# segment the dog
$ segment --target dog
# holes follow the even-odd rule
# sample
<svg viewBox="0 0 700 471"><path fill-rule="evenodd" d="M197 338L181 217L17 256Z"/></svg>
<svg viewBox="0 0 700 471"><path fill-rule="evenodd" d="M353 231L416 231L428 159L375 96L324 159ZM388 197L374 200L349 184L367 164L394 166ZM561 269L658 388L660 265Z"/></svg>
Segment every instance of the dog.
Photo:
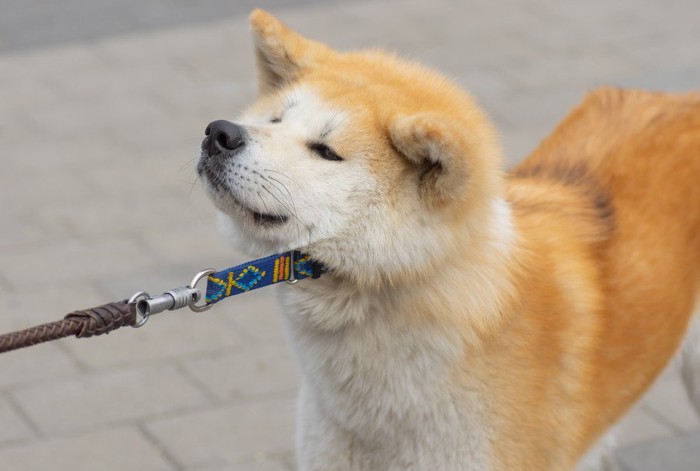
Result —
<svg viewBox="0 0 700 471"><path fill-rule="evenodd" d="M695 406L700 408L700 351L693 314L700 286L700 97L603 88L590 94L527 159L506 175L501 169L501 152L493 125L468 94L434 71L377 50L341 53L297 33L263 10L250 14L260 89L257 101L237 120L210 123L197 169L220 215L220 226L257 255L299 248L328 270L322 277L282 288L284 320L301 373L296 444L299 470L571 470L613 423L635 402L684 343L683 375Z"/></svg>

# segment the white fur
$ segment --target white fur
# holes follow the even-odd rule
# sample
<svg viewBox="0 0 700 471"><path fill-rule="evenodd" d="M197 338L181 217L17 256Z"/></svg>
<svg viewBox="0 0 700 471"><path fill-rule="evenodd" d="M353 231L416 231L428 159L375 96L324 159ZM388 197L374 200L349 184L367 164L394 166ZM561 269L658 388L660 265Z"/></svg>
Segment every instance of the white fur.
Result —
<svg viewBox="0 0 700 471"><path fill-rule="evenodd" d="M248 244L248 250L258 255L308 246L311 242L325 239L338 232L357 211L359 205L373 204L366 198L353 203L350 198L360 192L371 196L374 183L370 173L362 165L359 159L345 161L341 172L338 162L326 162L308 150L306 143L317 140L329 125L337 132L341 132L343 126L348 125L346 116L322 103L312 92L296 89L286 93L282 99L271 104L268 109L252 111L243 115L237 123L244 126L250 138L243 151L230 161L228 173L225 177L232 196L247 207L260 213L285 214L294 219L282 230L265 230L254 223L228 194L214 195L214 202L223 214L219 221L226 234L236 234ZM280 123L270 123L274 118L282 118Z"/></svg>
<svg viewBox="0 0 700 471"><path fill-rule="evenodd" d="M339 267L356 278L373 282L382 278L382 273L404 272L449 257L447 249L456 243L471 245L476 234L443 230L439 215L422 209L417 190L409 185L399 191L400 197L389 200L386 192L398 190L382 186L367 167L363 155L349 155L344 162L330 162L313 155L306 146L307 142L317 140L325 129L331 128L330 139L352 125L352 117L326 104L309 88L295 88L285 92L280 100L249 111L237 122L244 125L251 138L244 151L232 160L227 178L231 195L251 209L263 213L293 214L292 221L281 230L277 228L267 230L252 223L250 218L228 194L214 194L213 200L222 213L218 224L226 235L244 245L254 256L304 247L328 265ZM282 116L281 123L271 124L269 119Z"/></svg>
<svg viewBox="0 0 700 471"><path fill-rule="evenodd" d="M427 211L415 186L394 184L376 176L369 166L361 143L341 162L324 160L310 150L308 144L321 140L331 142L352 127L357 116L329 105L309 87L297 87L262 101L238 120L249 136L244 150L228 161L218 190L209 185L213 199L220 211L220 228L238 240L238 245L257 255L300 248L328 266L334 274L292 286L282 286L286 327L303 375L299 398L297 447L300 471L401 470L490 470L494 464L488 406L489 391L468 375L467 349L479 341L476 330L487 331L498 324L501 310L510 295L506 265L517 242L508 204L497 198L467 226L446 228L439 212ZM692 402L700 410L700 325L696 320L683 350L683 374ZM578 469L602 469L614 441L609 433L593 447ZM251 212L290 216L283 225L256 223ZM417 321L420 303L445 314L439 323L424 317ZM396 275L404 275L402 283L386 283ZM430 276L419 276L416 267L423 267ZM456 364L467 371L454 372ZM572 299L579 289L571 287ZM473 321L474 329L464 327Z"/></svg>
<svg viewBox="0 0 700 471"><path fill-rule="evenodd" d="M402 315L401 307L411 304L422 291L435 289L429 285L371 292L328 278L322 278L313 282L286 287L282 294L287 326L302 373L302 385L299 398L298 460L300 470L490 470L490 428L482 413L487 393L477 384L454 384L452 367L462 361L465 349L463 332L440 325L430 326L423 323L413 323ZM511 236L507 211L503 211L498 233L506 239ZM489 297L488 286L475 282L469 289ZM498 252L507 248L501 241L494 243L494 251Z"/></svg>
<svg viewBox="0 0 700 471"><path fill-rule="evenodd" d="M297 447L300 470L491 470L491 432L484 409L489 393L479 383L454 372L455 365L463 365L466 348L475 340L473 332L462 327L471 320L483 326L496 325L504 297L508 297L505 268L515 236L508 205L502 200L493 200L479 227L446 230L437 216L421 206L417 188L408 186L400 196L390 201L381 182L376 180L360 156L350 156L343 162L325 161L310 153L305 143L318 138L331 123L335 134L352 125L351 118L328 106L309 89L289 90L280 103L268 102L248 112L241 120L251 138L244 151L232 160L225 176L228 192L213 192L212 196L221 213L220 225L244 247L259 253L299 248L305 250L348 277L325 276L281 289L288 331L302 372L302 385L299 398ZM415 305L421 301L452 305L450 321L439 323L415 322ZM432 275L399 285L351 282L352 276L378 281L383 273L409 272L425 266ZM281 227L258 226L239 202L253 211L295 215ZM279 180L271 194L261 188L271 176ZM471 258L450 256L465 253L464 246L473 249ZM493 312L477 311L476 306L493 306ZM268 123L271 118L282 116L281 123Z"/></svg>

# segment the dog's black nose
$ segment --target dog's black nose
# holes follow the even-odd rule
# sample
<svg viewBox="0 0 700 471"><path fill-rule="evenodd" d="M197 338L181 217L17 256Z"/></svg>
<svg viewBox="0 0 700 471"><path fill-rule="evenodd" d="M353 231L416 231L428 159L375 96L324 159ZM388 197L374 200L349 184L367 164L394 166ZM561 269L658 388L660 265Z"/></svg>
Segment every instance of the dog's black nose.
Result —
<svg viewBox="0 0 700 471"><path fill-rule="evenodd" d="M203 142L203 147L208 153L211 156L217 155L224 151L233 151L243 147L245 144L245 129L237 124L224 120L217 120L210 123L205 130L206 137Z"/></svg>

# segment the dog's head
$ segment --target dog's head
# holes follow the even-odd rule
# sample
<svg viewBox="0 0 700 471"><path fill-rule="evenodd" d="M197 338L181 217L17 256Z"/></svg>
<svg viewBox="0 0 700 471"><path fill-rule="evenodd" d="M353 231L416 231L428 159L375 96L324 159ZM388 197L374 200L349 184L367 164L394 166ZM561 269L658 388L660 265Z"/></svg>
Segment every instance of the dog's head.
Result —
<svg viewBox="0 0 700 471"><path fill-rule="evenodd" d="M257 10L251 16L259 78L260 99L235 122L215 121L207 127L198 170L226 225L232 228L249 251L261 253L300 248L342 276L369 283L416 275L428 264L448 255L456 231L462 243L499 194L499 153L490 123L470 98L441 75L378 51L341 53L299 35L265 12Z"/></svg>

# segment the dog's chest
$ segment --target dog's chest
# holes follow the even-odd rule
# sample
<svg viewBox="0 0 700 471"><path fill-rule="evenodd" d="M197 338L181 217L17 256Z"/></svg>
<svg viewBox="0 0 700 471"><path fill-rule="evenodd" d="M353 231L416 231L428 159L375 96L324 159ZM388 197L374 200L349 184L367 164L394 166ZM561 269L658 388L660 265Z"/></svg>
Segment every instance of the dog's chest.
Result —
<svg viewBox="0 0 700 471"><path fill-rule="evenodd" d="M294 293L285 299L287 318L293 343L310 398L328 419L356 435L376 443L400 447L402 442L423 443L427 446L437 446L435 442L467 444L483 440L486 428L482 426L479 397L463 391L462 379L456 373L465 357L459 333L433 325L409 321L407 317L413 313L396 312L403 303L339 289L334 291L312 290Z"/></svg>

